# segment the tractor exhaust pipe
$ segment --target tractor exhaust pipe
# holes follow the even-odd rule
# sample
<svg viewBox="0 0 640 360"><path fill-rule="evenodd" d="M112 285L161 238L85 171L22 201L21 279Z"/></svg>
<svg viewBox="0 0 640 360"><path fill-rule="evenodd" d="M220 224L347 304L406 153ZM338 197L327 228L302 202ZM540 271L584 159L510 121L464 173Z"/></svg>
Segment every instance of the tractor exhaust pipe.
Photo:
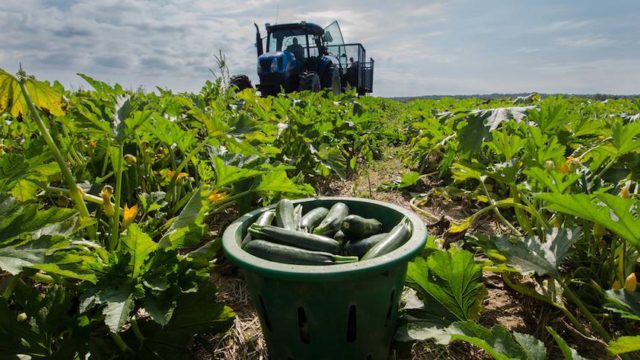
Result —
<svg viewBox="0 0 640 360"><path fill-rule="evenodd" d="M259 29L258 25L255 22L254 25L256 29L256 41L257 55L258 57L264 53L263 45Z"/></svg>

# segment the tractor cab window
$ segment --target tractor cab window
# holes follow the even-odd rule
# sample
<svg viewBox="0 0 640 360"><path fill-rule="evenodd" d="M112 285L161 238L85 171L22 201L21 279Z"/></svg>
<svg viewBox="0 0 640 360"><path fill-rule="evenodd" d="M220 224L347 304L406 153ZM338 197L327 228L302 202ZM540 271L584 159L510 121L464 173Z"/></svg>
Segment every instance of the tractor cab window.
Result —
<svg viewBox="0 0 640 360"><path fill-rule="evenodd" d="M287 30L277 31L270 34L269 35L267 46L267 51L288 51L294 54L295 58L300 60L304 58L307 46L307 36L303 31Z"/></svg>

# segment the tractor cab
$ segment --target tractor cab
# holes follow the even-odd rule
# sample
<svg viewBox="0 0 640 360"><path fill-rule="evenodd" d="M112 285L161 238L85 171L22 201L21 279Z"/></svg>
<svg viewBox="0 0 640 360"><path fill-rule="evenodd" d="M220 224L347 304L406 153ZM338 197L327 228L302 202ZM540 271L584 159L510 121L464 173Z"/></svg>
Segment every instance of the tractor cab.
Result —
<svg viewBox="0 0 640 360"><path fill-rule="evenodd" d="M331 74L338 61L327 57L324 48L324 29L317 24L302 22L288 24L266 25L267 34L265 43L266 51L263 51L259 30L256 35L257 39L258 61L257 69L260 80L259 90L265 95L278 93L282 87L287 92L302 90L318 90L322 87L331 85Z"/></svg>
<svg viewBox="0 0 640 360"><path fill-rule="evenodd" d="M256 43L258 59L257 70L260 82L257 86L262 95L272 95L278 93L282 88L286 92L308 90L317 91L323 88L331 88L334 93L338 93L347 86L358 88L359 77L357 68L365 68L364 48L359 44L362 51L355 54L357 58L349 63L347 57L349 44L345 44L338 23L334 22L325 28L313 23L303 22L271 25L266 23L266 37L262 38L258 26L254 24L256 28ZM371 92L371 86L366 89L362 85L359 93ZM372 59L371 61L371 83L372 79ZM364 85L364 80L359 82Z"/></svg>

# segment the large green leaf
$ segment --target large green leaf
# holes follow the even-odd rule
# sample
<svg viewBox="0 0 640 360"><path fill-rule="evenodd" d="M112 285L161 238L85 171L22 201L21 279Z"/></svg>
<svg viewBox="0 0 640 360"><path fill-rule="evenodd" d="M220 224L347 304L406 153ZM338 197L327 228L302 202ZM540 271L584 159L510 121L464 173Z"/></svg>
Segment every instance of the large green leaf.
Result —
<svg viewBox="0 0 640 360"><path fill-rule="evenodd" d="M606 291L606 298L607 302L604 307L619 314L624 318L640 321L640 292L638 291L630 293L622 289L618 290L610 290Z"/></svg>
<svg viewBox="0 0 640 360"><path fill-rule="evenodd" d="M0 159L0 192L4 192L9 193L18 200L23 202L36 199L36 193L55 176L60 175L60 169L56 162L50 162L50 155L46 151L37 155L28 157L23 154L12 153L3 155Z"/></svg>
<svg viewBox="0 0 640 360"><path fill-rule="evenodd" d="M0 193L0 246L12 239L22 234L36 231L49 225L62 222L69 219L76 214L76 210L64 208L52 208L44 210L39 209L37 204L20 205L14 197L3 197Z"/></svg>
<svg viewBox="0 0 640 360"><path fill-rule="evenodd" d="M131 276L135 278L139 276L142 267L147 256L157 249L158 245L152 240L150 236L145 233L135 224L132 224L128 227L126 235L122 237L121 246L123 246L127 252L131 255Z"/></svg>
<svg viewBox="0 0 640 360"><path fill-rule="evenodd" d="M162 248L172 249L193 246L197 245L201 240L206 228L204 221L205 216L210 207L210 203L207 199L207 192L201 187L196 189L186 205L182 210L179 215L171 220L171 225L160 240L159 245Z"/></svg>
<svg viewBox="0 0 640 360"><path fill-rule="evenodd" d="M46 266L51 260L50 256L57 250L64 248L69 245L69 241L61 237L56 236L52 237L48 236L44 236L38 239L25 242L15 246L8 246L0 247L0 269L8 272L14 275L19 274L24 268L35 267L40 263L47 269L56 270L52 265Z"/></svg>
<svg viewBox="0 0 640 360"><path fill-rule="evenodd" d="M307 184L298 185L288 178L285 170L275 170L263 175L260 179L258 184L255 189L257 192L274 192L302 196L315 194L315 192L311 186Z"/></svg>
<svg viewBox="0 0 640 360"><path fill-rule="evenodd" d="M189 345L196 334L203 333L213 334L225 331L231 326L235 315L231 309L216 301L215 289L211 286L207 286L194 293L185 293L178 300L178 304L169 323L164 328L152 323L141 324L142 332L146 335L139 349L139 357L152 359L190 359Z"/></svg>
<svg viewBox="0 0 640 360"><path fill-rule="evenodd" d="M622 336L609 344L608 349L611 353L618 355L619 354L627 353L636 351L640 351L640 336Z"/></svg>
<svg viewBox="0 0 640 360"><path fill-rule="evenodd" d="M522 359L531 360L542 360L546 359L546 348L543 343L532 336L514 332L513 337L506 328L500 325L496 325L488 329L479 324L472 321L455 322L450 329L451 335L451 341L458 340L464 341L479 347L484 350L495 359L500 360Z"/></svg>
<svg viewBox="0 0 640 360"><path fill-rule="evenodd" d="M520 272L524 274L528 274L534 272L539 275L552 274L557 276L559 273L559 267L574 243L580 238L581 234L580 229L567 229L551 228L546 234L546 242L543 243L537 236L523 237L517 237L506 235L498 236L478 235L477 238L479 243L487 249L496 249L507 258L507 264L515 268Z"/></svg>
<svg viewBox="0 0 640 360"><path fill-rule="evenodd" d="M484 296L486 292L482 280L482 266L476 263L472 253L463 250L451 249L447 251L435 251L426 258L419 257L410 262L407 275L407 284L424 294L427 294L444 307L459 320L467 320L476 318L479 313Z"/></svg>
<svg viewBox="0 0 640 360"><path fill-rule="evenodd" d="M14 117L27 114L29 110L26 99L23 93L18 79L0 68L0 114L8 112ZM25 78L25 88L31 100L36 107L43 109L56 116L61 116L65 114L63 107L62 93L52 87L46 82L38 81L32 78Z"/></svg>
<svg viewBox="0 0 640 360"><path fill-rule="evenodd" d="M247 179L256 177L263 174L263 171L252 169L242 168L231 165L225 163L224 160L218 157L214 157L213 160L214 168L216 175L216 187L220 188Z"/></svg>
<svg viewBox="0 0 640 360"><path fill-rule="evenodd" d="M605 227L623 238L640 249L640 220L635 212L638 206L638 201L631 199L627 199L604 193L599 193L594 195L580 194L573 194L569 195L544 193L536 195L536 198L546 201L550 209L566 214L575 216L595 223Z"/></svg>

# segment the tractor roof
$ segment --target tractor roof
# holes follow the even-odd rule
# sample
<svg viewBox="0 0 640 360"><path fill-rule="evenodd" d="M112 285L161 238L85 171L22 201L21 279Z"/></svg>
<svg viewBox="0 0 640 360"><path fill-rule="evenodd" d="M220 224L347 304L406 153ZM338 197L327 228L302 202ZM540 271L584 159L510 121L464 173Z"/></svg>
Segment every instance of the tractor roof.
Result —
<svg viewBox="0 0 640 360"><path fill-rule="evenodd" d="M314 35L321 35L324 33L324 29L318 25L313 23L303 22L298 23L292 23L284 24L268 25L266 29L270 32L281 30L295 30L299 29Z"/></svg>

